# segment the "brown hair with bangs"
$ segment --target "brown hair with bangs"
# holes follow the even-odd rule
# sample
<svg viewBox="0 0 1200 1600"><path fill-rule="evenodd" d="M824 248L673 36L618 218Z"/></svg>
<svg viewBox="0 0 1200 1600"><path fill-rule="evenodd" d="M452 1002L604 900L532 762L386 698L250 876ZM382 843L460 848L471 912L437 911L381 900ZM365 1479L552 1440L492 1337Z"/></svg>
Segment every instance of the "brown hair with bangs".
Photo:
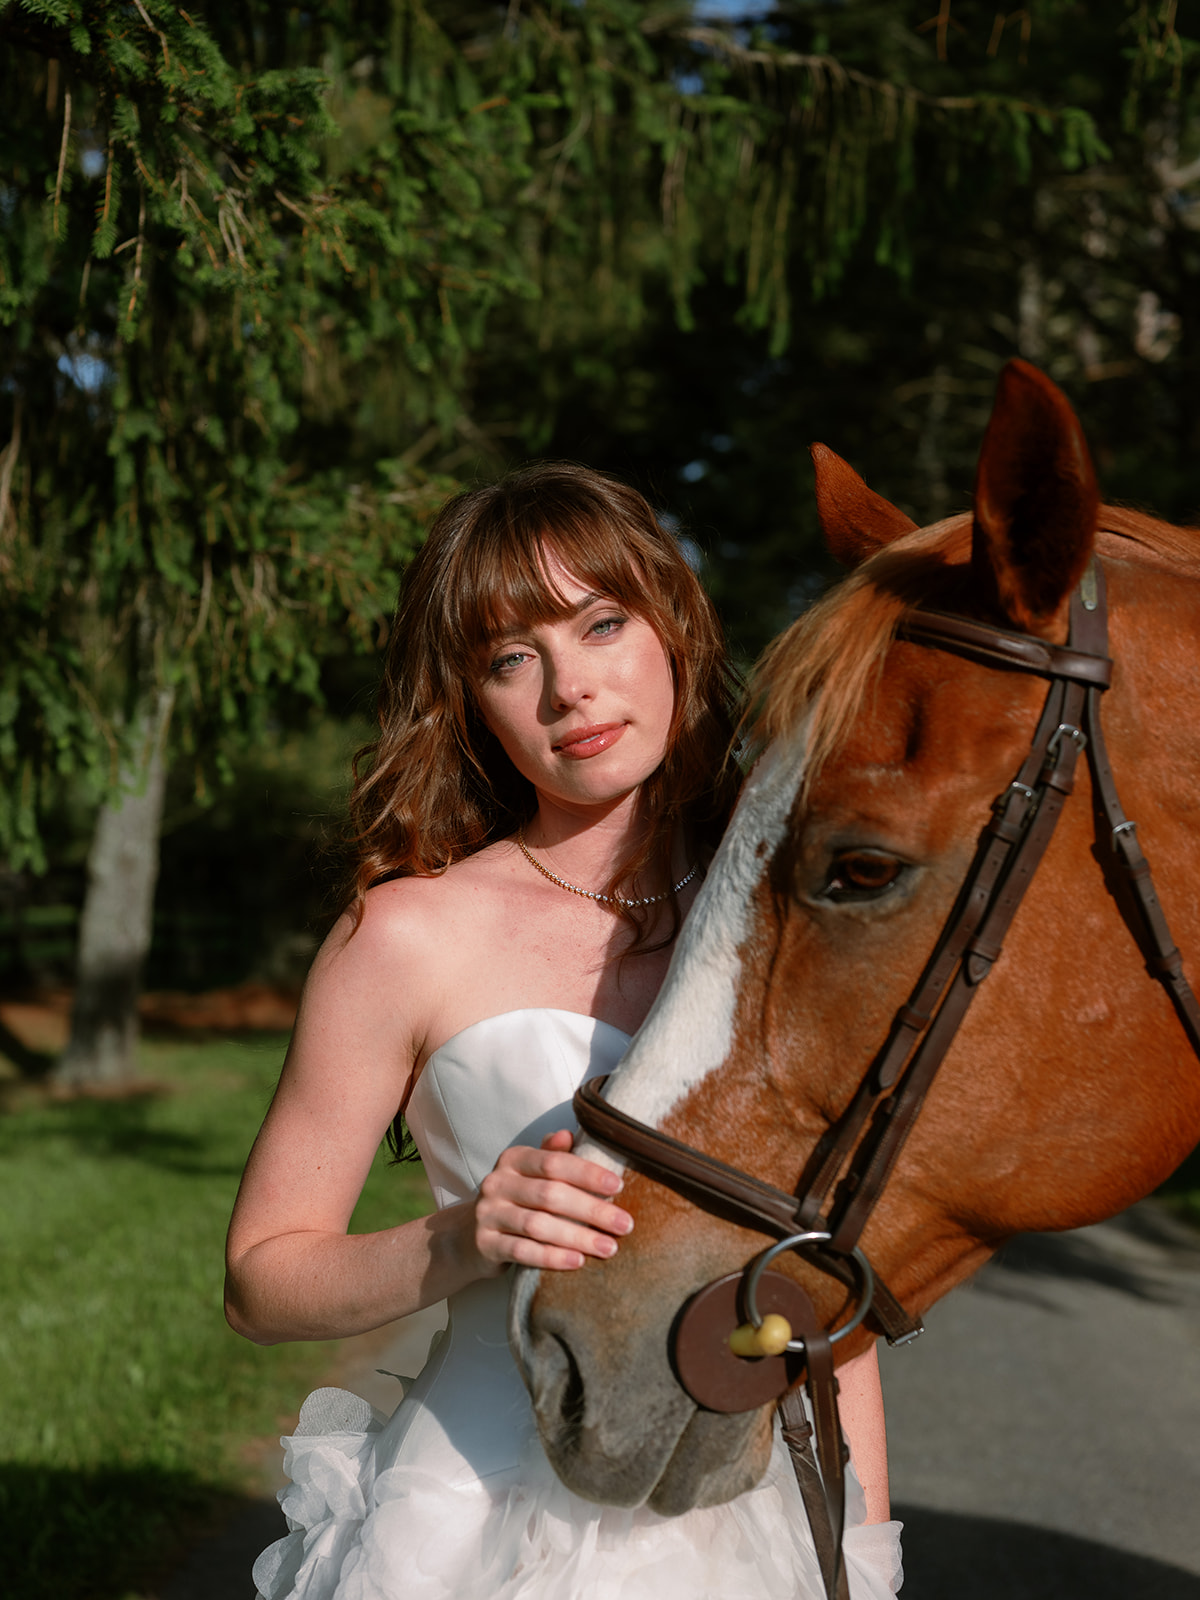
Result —
<svg viewBox="0 0 1200 1600"><path fill-rule="evenodd" d="M665 760L642 787L650 828L644 843L616 869L609 893L650 867L669 863L673 837L681 829L691 852L716 848L741 780L730 760L736 687L715 610L672 535L663 529L640 493L602 474L568 463L544 463L521 469L490 486L455 497L441 510L405 576L386 657L378 708L381 736L358 755L350 802L358 859L352 882L352 911L358 917L366 889L389 878L432 875L517 829L536 809L532 785L518 774L477 711L472 685L480 675L479 654L514 616L527 623L555 621L572 614L546 572L548 553L579 583L627 608L655 628L677 683L675 707ZM647 910L618 908L637 930L627 954L649 949ZM672 927L666 943L678 928L679 913L671 896Z"/></svg>

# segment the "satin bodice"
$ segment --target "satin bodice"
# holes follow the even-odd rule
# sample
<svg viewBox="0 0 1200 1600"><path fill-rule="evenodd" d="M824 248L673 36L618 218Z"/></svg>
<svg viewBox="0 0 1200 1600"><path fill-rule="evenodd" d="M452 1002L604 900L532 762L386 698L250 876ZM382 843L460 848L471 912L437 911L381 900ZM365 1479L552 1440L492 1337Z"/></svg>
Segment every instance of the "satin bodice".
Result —
<svg viewBox="0 0 1200 1600"><path fill-rule="evenodd" d="M580 1082L613 1069L629 1044L629 1034L601 1020L567 1010L526 1008L483 1019L461 1030L431 1054L410 1096L405 1118L417 1144L438 1208L470 1198L505 1148L516 1143L537 1146L548 1133L574 1125L570 1101Z"/></svg>

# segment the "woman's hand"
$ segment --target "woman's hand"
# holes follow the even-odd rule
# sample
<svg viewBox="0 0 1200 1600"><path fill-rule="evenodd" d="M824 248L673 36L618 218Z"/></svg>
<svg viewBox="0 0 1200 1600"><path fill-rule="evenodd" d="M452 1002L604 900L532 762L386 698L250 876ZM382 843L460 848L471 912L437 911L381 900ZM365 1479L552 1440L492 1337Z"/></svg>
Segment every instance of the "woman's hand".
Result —
<svg viewBox="0 0 1200 1600"><path fill-rule="evenodd" d="M572 1133L564 1130L548 1135L539 1149L517 1145L507 1148L483 1182L475 1206L475 1248L494 1276L510 1263L559 1270L579 1268L587 1257L608 1258L617 1252L617 1239L633 1229L633 1217L612 1202L622 1180L605 1168L572 1154Z"/></svg>

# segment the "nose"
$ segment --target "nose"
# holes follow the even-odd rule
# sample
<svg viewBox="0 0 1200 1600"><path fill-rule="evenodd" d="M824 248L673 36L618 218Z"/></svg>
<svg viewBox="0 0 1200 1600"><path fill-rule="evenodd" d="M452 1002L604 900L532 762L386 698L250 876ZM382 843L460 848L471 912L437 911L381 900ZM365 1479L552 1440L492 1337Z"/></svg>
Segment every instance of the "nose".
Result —
<svg viewBox="0 0 1200 1600"><path fill-rule="evenodd" d="M547 662L546 683L547 698L552 709L557 712L568 710L591 699L594 693L585 650L564 649L554 652Z"/></svg>

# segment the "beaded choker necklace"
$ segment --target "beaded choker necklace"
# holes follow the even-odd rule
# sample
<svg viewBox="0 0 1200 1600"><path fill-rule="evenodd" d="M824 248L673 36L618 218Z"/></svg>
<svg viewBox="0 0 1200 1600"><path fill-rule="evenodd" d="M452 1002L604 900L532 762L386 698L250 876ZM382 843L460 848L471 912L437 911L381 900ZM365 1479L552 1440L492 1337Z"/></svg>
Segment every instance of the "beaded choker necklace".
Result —
<svg viewBox="0 0 1200 1600"><path fill-rule="evenodd" d="M671 894L677 893L693 880L698 870L698 863L693 866L690 871L669 890L653 896L632 900L619 896L590 891L572 884L552 872L534 857L525 843L523 825L517 832L517 843L526 860L544 877L566 891L605 904L615 904L624 908L631 908L653 905L667 900Z"/></svg>

